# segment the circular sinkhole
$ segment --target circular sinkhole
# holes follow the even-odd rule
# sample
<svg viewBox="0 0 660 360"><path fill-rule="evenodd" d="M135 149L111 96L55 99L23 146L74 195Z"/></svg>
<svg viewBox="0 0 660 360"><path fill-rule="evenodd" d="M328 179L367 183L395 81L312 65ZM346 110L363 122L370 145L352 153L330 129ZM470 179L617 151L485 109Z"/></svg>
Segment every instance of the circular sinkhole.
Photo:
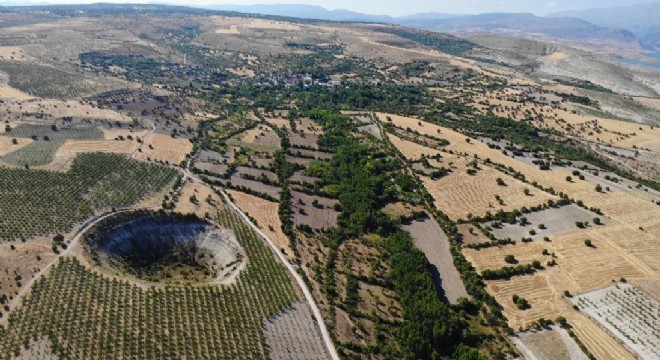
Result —
<svg viewBox="0 0 660 360"><path fill-rule="evenodd" d="M154 282L187 282L222 283L233 278L242 267L245 259L244 252L231 230L219 228L193 215L185 215L172 213L140 211L136 212L116 214L100 221L84 235L87 253L96 265L110 269L119 275L131 275L143 280Z"/></svg>

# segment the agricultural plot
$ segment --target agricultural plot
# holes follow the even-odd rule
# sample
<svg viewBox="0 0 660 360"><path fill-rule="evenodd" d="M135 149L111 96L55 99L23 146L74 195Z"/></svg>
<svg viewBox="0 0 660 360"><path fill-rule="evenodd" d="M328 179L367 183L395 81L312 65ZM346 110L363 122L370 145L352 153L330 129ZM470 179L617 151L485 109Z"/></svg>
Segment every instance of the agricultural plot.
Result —
<svg viewBox="0 0 660 360"><path fill-rule="evenodd" d="M460 297L468 298L467 292L459 274L456 268L453 264L453 258L450 249L449 240L435 219L426 219L422 221L413 221L412 223L402 226L404 230L409 232L416 246L424 252L431 266L430 271L438 289L439 293L451 303L455 305Z"/></svg>
<svg viewBox="0 0 660 360"><path fill-rule="evenodd" d="M589 360L588 356L583 352L575 341L570 336L566 330L553 325L550 329L534 330L516 334L511 338L523 355L525 359L532 360Z"/></svg>
<svg viewBox="0 0 660 360"><path fill-rule="evenodd" d="M268 201L258 197L241 192L232 190L227 190L227 192L232 198L235 203L240 209L251 217L256 220L255 224L265 233L282 249L286 250L287 255L292 256L293 254L290 249L289 238L282 232L281 225L281 221L278 213L279 209L278 203Z"/></svg>
<svg viewBox="0 0 660 360"><path fill-rule="evenodd" d="M16 144L13 143L13 139L4 136L0 136L0 157L17 150L32 143L34 141L30 139L17 139Z"/></svg>
<svg viewBox="0 0 660 360"><path fill-rule="evenodd" d="M264 321L291 304L298 297L286 270L276 259L271 249L233 212L221 210L217 219L220 224L234 231L238 241L249 256L247 267L237 279L236 284L228 287L205 286L193 287L176 286L163 289L152 288L145 290L125 282L111 280L81 265L76 259L66 258L60 260L47 275L36 282L22 306L10 315L9 326L3 334L0 350L5 358L19 353L23 343L35 338L48 337L58 356L76 359L105 358L129 358L142 359L165 358L204 358L261 359L269 357L263 330ZM54 337L53 334L68 334Z"/></svg>
<svg viewBox="0 0 660 360"><path fill-rule="evenodd" d="M279 312L264 322L264 331L270 358L274 360L318 360L331 359L322 341L320 331L313 319L313 315L308 304L300 302L294 302L291 306Z"/></svg>
<svg viewBox="0 0 660 360"><path fill-rule="evenodd" d="M64 127L56 127L54 128L50 125L28 124L20 124L9 131L5 132L4 136L9 136L19 138L31 138L35 140L43 140L47 138L53 141L74 140L104 140L104 132L99 129L97 126L82 124Z"/></svg>
<svg viewBox="0 0 660 360"><path fill-rule="evenodd" d="M0 203L4 205L0 209L0 239L14 239L65 231L74 224L97 211L128 206L137 202L147 195L161 190L174 180L177 171L160 166L145 164L130 160L121 154L80 154L74 161L70 171L62 173L39 170L32 170L0 168L0 181L3 185L0 190Z"/></svg>
<svg viewBox="0 0 660 360"><path fill-rule="evenodd" d="M613 280L624 278L631 281L647 279L657 279L657 272L642 262L634 255L610 242L607 237L601 236L598 232L613 226L606 226L599 229L590 228L552 236L550 242L537 239L529 243L518 243L514 245L496 246L479 250L463 248L464 255L480 273L487 269L494 270L507 266L526 265L538 260L542 268L532 275L515 276L508 280L486 280L488 290L503 307L510 326L516 329L521 326L526 327L539 318L552 319L559 315L567 316L563 291L569 291L572 295L605 286ZM521 311L511 299L514 294L527 299L532 308ZM512 264L506 261L508 254L514 257L516 264ZM591 240L592 246L587 246L584 240ZM652 253L657 253L657 250L648 249ZM554 259L555 265L549 265Z"/></svg>
<svg viewBox="0 0 660 360"><path fill-rule="evenodd" d="M480 244L490 242L490 239L486 236L478 229L470 224L457 224L458 232L461 234L463 243L466 244L472 245L476 244Z"/></svg>
<svg viewBox="0 0 660 360"><path fill-rule="evenodd" d="M279 137L274 130L267 126L260 125L248 130L234 137L228 141L228 144L243 147L257 151L273 152L281 148L281 143Z"/></svg>
<svg viewBox="0 0 660 360"><path fill-rule="evenodd" d="M484 165L473 175L467 173L468 168L466 159L453 159L456 170L438 180L422 177L422 181L435 200L436 206L454 220L466 219L470 213L475 216L484 216L487 212L494 213L501 209L505 211L509 211L543 204L552 199L556 200L556 198L516 179Z"/></svg>
<svg viewBox="0 0 660 360"><path fill-rule="evenodd" d="M321 160L328 160L332 158L334 154L320 151L315 151L304 149L293 148L289 150L289 153L293 155L298 157L311 158Z"/></svg>
<svg viewBox="0 0 660 360"><path fill-rule="evenodd" d="M168 135L154 133L148 136L137 155L137 159L146 160L167 163L175 165L181 164L185 160L187 155L192 151L193 145L189 139L183 138L174 138Z"/></svg>
<svg viewBox="0 0 660 360"><path fill-rule="evenodd" d="M57 151L64 143L64 141L45 141L41 140L32 142L26 146L22 147L17 150L0 157L1 161L7 164L17 166L41 166L46 165L52 162Z"/></svg>
<svg viewBox="0 0 660 360"><path fill-rule="evenodd" d="M318 135L311 133L304 133L295 132L287 134L292 146L297 147L310 148L314 148L318 149Z"/></svg>
<svg viewBox="0 0 660 360"><path fill-rule="evenodd" d="M294 213L293 220L296 225L307 225L314 229L326 229L334 227L337 225L338 212L334 210L334 205L339 202L336 200L310 195L304 193L292 191L292 206Z"/></svg>
<svg viewBox="0 0 660 360"><path fill-rule="evenodd" d="M599 227L607 225L611 223L607 218L584 209L576 205L573 204L556 208L550 208L524 215L527 221L525 225L519 223L513 224L504 223L499 227L492 227L490 231L499 239L503 239L510 238L514 240L518 240L529 237L534 238L549 236L574 231L576 228L575 222L587 223L594 227ZM599 219L599 225L592 224L595 218ZM492 223L488 223L484 226L492 226ZM533 230L534 234L529 233Z"/></svg>
<svg viewBox="0 0 660 360"><path fill-rule="evenodd" d="M114 141L116 140L87 141L85 140L69 140L59 147L53 156L52 161L46 165L39 167L39 169L58 171L68 171L76 157L80 154L87 153L105 153L130 154L139 147L139 143L134 140Z"/></svg>
<svg viewBox="0 0 660 360"><path fill-rule="evenodd" d="M264 184L264 183L259 181L253 180L249 180L242 177L237 173L234 173L230 178L228 184L233 187L258 194L264 194L273 199L279 199L280 195L280 188L276 186Z"/></svg>
<svg viewBox="0 0 660 360"><path fill-rule="evenodd" d="M254 168L240 166L236 168L236 174L243 178L248 178L252 179L253 178L260 181L267 182L277 183L278 179L277 174L270 171L262 170Z"/></svg>
<svg viewBox="0 0 660 360"><path fill-rule="evenodd" d="M312 185L317 182L321 180L321 179L316 177L304 175L304 171L297 171L291 176L290 181L293 182L307 184Z"/></svg>
<svg viewBox="0 0 660 360"><path fill-rule="evenodd" d="M580 310L587 314L614 335L642 358L646 360L653 360L660 359L660 335L658 331L658 324L660 320L660 305L654 300L637 288L629 284L621 283L612 286L576 296L571 299L572 303L578 306Z"/></svg>
<svg viewBox="0 0 660 360"><path fill-rule="evenodd" d="M100 78L92 78L66 72L54 67L31 62L26 62L6 61L2 60L0 63L0 70L9 74L9 85L12 87L34 96L44 98L68 99L109 90L120 87L125 84L117 80L111 80Z"/></svg>
<svg viewBox="0 0 660 360"><path fill-rule="evenodd" d="M206 219L213 216L217 205L222 203L221 199L208 185L192 181L186 181L179 193L179 200L176 204L174 211L180 213L185 214L194 213L200 218Z"/></svg>

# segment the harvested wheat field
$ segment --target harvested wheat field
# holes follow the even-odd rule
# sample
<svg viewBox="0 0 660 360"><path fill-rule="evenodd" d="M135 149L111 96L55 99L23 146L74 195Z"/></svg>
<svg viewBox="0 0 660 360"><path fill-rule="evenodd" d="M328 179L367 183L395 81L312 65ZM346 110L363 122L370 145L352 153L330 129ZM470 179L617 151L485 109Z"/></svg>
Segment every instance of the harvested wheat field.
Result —
<svg viewBox="0 0 660 360"><path fill-rule="evenodd" d="M413 160L417 160L424 156L434 156L441 153L440 151L429 148L415 143L407 140L402 139L392 134L388 134L389 141L401 152L406 159Z"/></svg>
<svg viewBox="0 0 660 360"><path fill-rule="evenodd" d="M111 153L130 154L138 148L139 144L136 140L126 140L122 141L112 140L67 140L63 145L59 147L53 157L53 161L46 165L39 167L44 169L56 171L68 171L73 161L79 154L96 152L107 153Z"/></svg>
<svg viewBox="0 0 660 360"><path fill-rule="evenodd" d="M453 258L450 249L449 239L435 220L431 218L420 221L415 221L402 227L405 231L409 232L415 244L426 256L431 266L430 271L437 288L442 295L452 304L456 304L461 297L468 298L467 292L459 274L453 263Z"/></svg>
<svg viewBox="0 0 660 360"><path fill-rule="evenodd" d="M531 207L545 203L551 199L556 200L557 198L487 166L482 166L474 176L466 173L468 160L464 159L457 159L453 161L456 169L448 175L437 180L433 180L422 176L422 182L434 199L437 207L454 220L466 219L470 213L475 216L484 216L487 212L494 213L501 209L505 211L515 210L524 207ZM505 185L498 185L498 179L502 179ZM529 191L529 195L524 194L525 190Z"/></svg>
<svg viewBox="0 0 660 360"><path fill-rule="evenodd" d="M481 272L486 269L498 269L504 266L513 266L504 260L506 255L513 255L519 264L528 264L535 260L540 261L544 269L538 271L533 275L516 276L508 280L487 281L488 289L504 307L504 312L513 328L526 327L539 318L553 319L559 315L565 315L571 308L566 306L563 292L568 290L570 294L580 293L604 286L622 278L636 280L648 280L659 281L658 272L653 270L637 257L612 243L607 237L600 236L597 232L607 230L611 225L596 229L577 230L573 232L552 237L550 242L536 240L530 243L521 243L478 250L464 248L463 252L467 259ZM519 310L511 300L514 294L523 297L529 301L531 308L526 310ZM546 263L554 259L557 265L551 267ZM584 244L587 239L592 241L591 247ZM546 248L548 255L541 254Z"/></svg>
<svg viewBox="0 0 660 360"><path fill-rule="evenodd" d="M187 113L183 115L183 118L187 121L196 121L215 120L220 118L220 116L209 113L203 112L196 112L193 114Z"/></svg>
<svg viewBox="0 0 660 360"><path fill-rule="evenodd" d="M256 224L277 246L286 251L287 257L293 257L293 253L290 249L289 240L287 236L281 231L281 222L279 216L279 207L278 203L268 201L258 197L241 192L227 189L226 191L232 198L235 204L244 212L256 220Z"/></svg>
<svg viewBox="0 0 660 360"><path fill-rule="evenodd" d="M526 359L531 360L588 360L588 356L583 352L575 341L570 336L566 330L553 325L550 329L534 330L518 333L511 338Z"/></svg>
<svg viewBox="0 0 660 360"><path fill-rule="evenodd" d="M176 204L175 211L184 214L193 213L202 218L212 217L216 214L218 206L224 202L208 185L201 183L191 181L187 181L181 189L180 191L179 200Z"/></svg>
<svg viewBox="0 0 660 360"><path fill-rule="evenodd" d="M132 118L113 110L107 109L102 109L90 104L78 101L68 100L64 101L58 100L46 100L30 101L27 99L19 99L6 103L6 109L13 110L14 117L20 119L22 113L43 113L47 114L48 118L56 119L64 117L73 117L87 119L101 119L114 122L127 123L132 123Z"/></svg>
<svg viewBox="0 0 660 360"><path fill-rule="evenodd" d="M314 320L313 314L308 304L297 301L287 308L277 313L263 322L264 334L269 351L270 357L274 360L322 360L331 359L322 340L320 331Z"/></svg>
<svg viewBox="0 0 660 360"><path fill-rule="evenodd" d="M280 138L274 130L267 126L260 125L252 129L246 131L240 134L229 141L229 144L238 145L259 151L277 151L281 146Z"/></svg>
<svg viewBox="0 0 660 360"><path fill-rule="evenodd" d="M0 157L7 154L19 149L32 143L34 141L31 139L24 138L16 139L17 144L13 144L13 138L5 136L0 136Z"/></svg>
<svg viewBox="0 0 660 360"><path fill-rule="evenodd" d="M148 136L141 148L141 152L138 152L136 156L138 159L145 160L164 162L177 165L183 162L188 154L192 151L193 145L187 138L173 138L169 135L157 134L155 133Z"/></svg>
<svg viewBox="0 0 660 360"><path fill-rule="evenodd" d="M129 136L133 138L133 139L142 138L150 131L143 129L138 130L123 128L107 128L103 127L101 130L105 139L108 140L115 140L123 138L128 139Z"/></svg>

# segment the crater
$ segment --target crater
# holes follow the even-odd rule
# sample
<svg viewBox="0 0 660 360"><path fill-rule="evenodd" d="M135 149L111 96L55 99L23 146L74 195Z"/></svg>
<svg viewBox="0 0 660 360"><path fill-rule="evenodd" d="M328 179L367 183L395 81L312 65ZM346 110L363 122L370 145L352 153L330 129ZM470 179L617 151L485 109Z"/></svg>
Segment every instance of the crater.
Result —
<svg viewBox="0 0 660 360"><path fill-rule="evenodd" d="M244 266L245 259L244 251L237 241L232 230L220 228L195 216L161 212L140 211L113 215L99 222L84 235L84 241L87 253L96 265L106 268L119 275L130 275L142 280L153 282L184 282L227 283L232 281Z"/></svg>

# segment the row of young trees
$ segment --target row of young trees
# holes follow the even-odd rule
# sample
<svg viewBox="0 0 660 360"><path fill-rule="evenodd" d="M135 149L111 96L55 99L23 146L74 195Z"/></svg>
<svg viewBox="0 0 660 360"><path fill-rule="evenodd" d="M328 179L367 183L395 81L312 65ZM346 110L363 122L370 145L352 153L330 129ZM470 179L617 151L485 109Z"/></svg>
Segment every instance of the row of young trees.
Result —
<svg viewBox="0 0 660 360"><path fill-rule="evenodd" d="M21 353L31 341L48 338L54 351L59 357L75 359L115 359L120 358L143 359L187 358L192 359L265 359L269 355L262 328L264 321L296 299L297 295L286 270L276 259L270 248L230 209L220 211L218 222L234 231L239 242L250 256L247 267L237 279L237 284L227 287L195 286L142 289L125 281L109 278L90 270L74 259L64 257L53 268L49 274L35 282L31 293L18 310L10 315L8 328L0 337L0 357L8 359Z"/></svg>

